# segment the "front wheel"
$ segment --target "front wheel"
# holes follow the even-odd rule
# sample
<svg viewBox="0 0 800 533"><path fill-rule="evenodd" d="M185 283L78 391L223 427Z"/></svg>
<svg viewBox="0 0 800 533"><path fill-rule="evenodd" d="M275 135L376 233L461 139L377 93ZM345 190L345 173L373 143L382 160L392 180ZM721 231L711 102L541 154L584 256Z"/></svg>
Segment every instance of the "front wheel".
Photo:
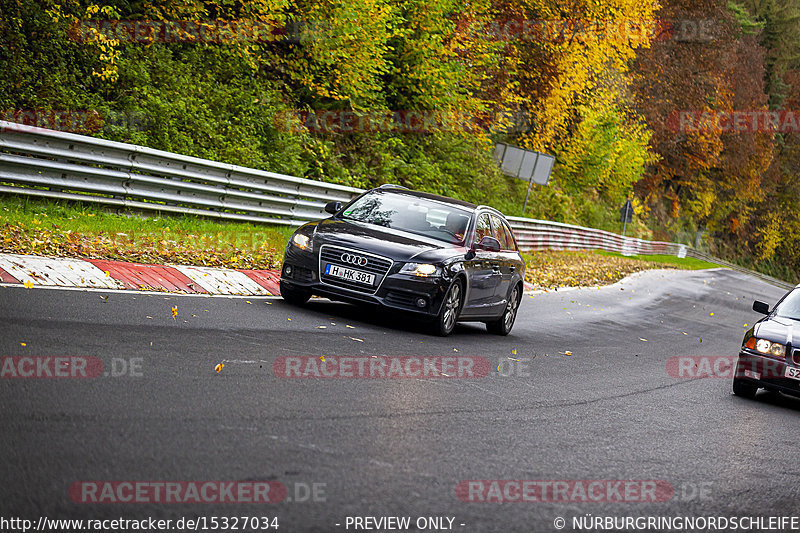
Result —
<svg viewBox="0 0 800 533"><path fill-rule="evenodd" d="M512 291L503 314L498 320L486 322L487 330L491 333L503 336L508 335L513 327L517 313L518 307L520 300L520 293L519 286L516 286Z"/></svg>
<svg viewBox="0 0 800 533"><path fill-rule="evenodd" d="M446 294L439 313L433 326L434 332L440 336L447 336L454 330L463 302L463 289L460 281L455 281L450 287Z"/></svg>
<svg viewBox="0 0 800 533"><path fill-rule="evenodd" d="M283 299L289 303L295 305L301 305L306 303L310 299L311 293L309 290L290 287L286 283L282 282L280 284L280 292Z"/></svg>

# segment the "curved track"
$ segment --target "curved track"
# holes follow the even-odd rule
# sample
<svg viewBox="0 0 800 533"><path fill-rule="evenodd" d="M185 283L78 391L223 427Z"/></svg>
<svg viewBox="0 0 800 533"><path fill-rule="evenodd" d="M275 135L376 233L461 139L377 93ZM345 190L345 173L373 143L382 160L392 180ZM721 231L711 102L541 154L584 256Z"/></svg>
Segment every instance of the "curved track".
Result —
<svg viewBox="0 0 800 533"><path fill-rule="evenodd" d="M666 363L673 356L735 356L746 324L759 318L749 308L756 297L773 303L783 292L738 272L650 271L605 288L561 291L524 296L516 326L509 337L489 336L482 325L459 325L451 338L432 337L420 325L403 323L401 318L317 299L301 310L278 299L211 298L153 294L0 288L0 356L89 356L141 365L138 374L90 379L0 379L1 422L0 515L30 517L134 518L226 515L278 516L282 531L344 531L347 516L454 516L453 529L463 531L554 531L553 520L581 515L783 515L800 511L796 466L787 451L795 448L800 401L762 393L755 402L731 396L729 379L682 379L669 376ZM325 485L316 502L285 501L274 504L79 504L69 500L69 486L79 480L278 480L292 492L315 482ZM487 357L492 370L482 379L284 379L273 372L275 358L301 356L455 356ZM546 480L662 480L675 489L669 501L650 503L545 502L477 503L460 501L455 491L459 481L501 479Z"/></svg>

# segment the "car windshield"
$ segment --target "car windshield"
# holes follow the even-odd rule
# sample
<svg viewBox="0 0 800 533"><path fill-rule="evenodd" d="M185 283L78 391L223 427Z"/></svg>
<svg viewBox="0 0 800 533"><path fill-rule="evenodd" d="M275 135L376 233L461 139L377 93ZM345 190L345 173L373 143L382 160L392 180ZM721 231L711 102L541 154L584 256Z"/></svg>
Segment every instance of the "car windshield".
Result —
<svg viewBox="0 0 800 533"><path fill-rule="evenodd" d="M376 191L363 196L345 209L342 218L400 230L455 244L463 244L470 219L470 211L457 207L412 195L394 192Z"/></svg>
<svg viewBox="0 0 800 533"><path fill-rule="evenodd" d="M788 318L796 320L800 320L800 289L794 289L777 305L774 311L776 316Z"/></svg>

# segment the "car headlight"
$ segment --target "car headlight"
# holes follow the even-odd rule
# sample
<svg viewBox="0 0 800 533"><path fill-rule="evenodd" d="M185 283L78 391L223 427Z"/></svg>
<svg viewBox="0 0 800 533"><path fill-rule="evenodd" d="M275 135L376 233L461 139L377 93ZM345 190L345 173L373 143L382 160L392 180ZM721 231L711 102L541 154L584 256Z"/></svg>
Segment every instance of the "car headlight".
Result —
<svg viewBox="0 0 800 533"><path fill-rule="evenodd" d="M752 337L747 341L746 346L751 349L754 349L760 353L767 354L778 357L785 357L785 345L769 341L765 339L759 339Z"/></svg>
<svg viewBox="0 0 800 533"><path fill-rule="evenodd" d="M306 235L301 234L297 233L292 236L291 241L295 246L299 248L304 250L311 251L312 245L311 238Z"/></svg>
<svg viewBox="0 0 800 533"><path fill-rule="evenodd" d="M435 275L439 270L437 266L432 264L416 263L406 263L399 272L403 273L410 274L417 276L424 277L429 277Z"/></svg>

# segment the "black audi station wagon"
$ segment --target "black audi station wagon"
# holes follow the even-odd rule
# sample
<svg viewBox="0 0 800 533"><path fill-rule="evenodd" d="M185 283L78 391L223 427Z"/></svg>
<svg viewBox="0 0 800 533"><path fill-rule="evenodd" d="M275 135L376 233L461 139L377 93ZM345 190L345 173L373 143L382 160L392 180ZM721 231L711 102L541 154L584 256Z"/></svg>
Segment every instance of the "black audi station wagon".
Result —
<svg viewBox="0 0 800 533"><path fill-rule="evenodd" d="M395 186L383 186L366 192L344 206L339 202L329 202L325 209L332 217L303 225L292 236L287 245L280 283L281 295L290 303L303 304L313 295L355 303L369 303L431 319L435 333L444 336L450 334L458 321L484 322L491 333L507 335L512 329L523 292L525 265L509 225L502 213L492 208Z"/></svg>

